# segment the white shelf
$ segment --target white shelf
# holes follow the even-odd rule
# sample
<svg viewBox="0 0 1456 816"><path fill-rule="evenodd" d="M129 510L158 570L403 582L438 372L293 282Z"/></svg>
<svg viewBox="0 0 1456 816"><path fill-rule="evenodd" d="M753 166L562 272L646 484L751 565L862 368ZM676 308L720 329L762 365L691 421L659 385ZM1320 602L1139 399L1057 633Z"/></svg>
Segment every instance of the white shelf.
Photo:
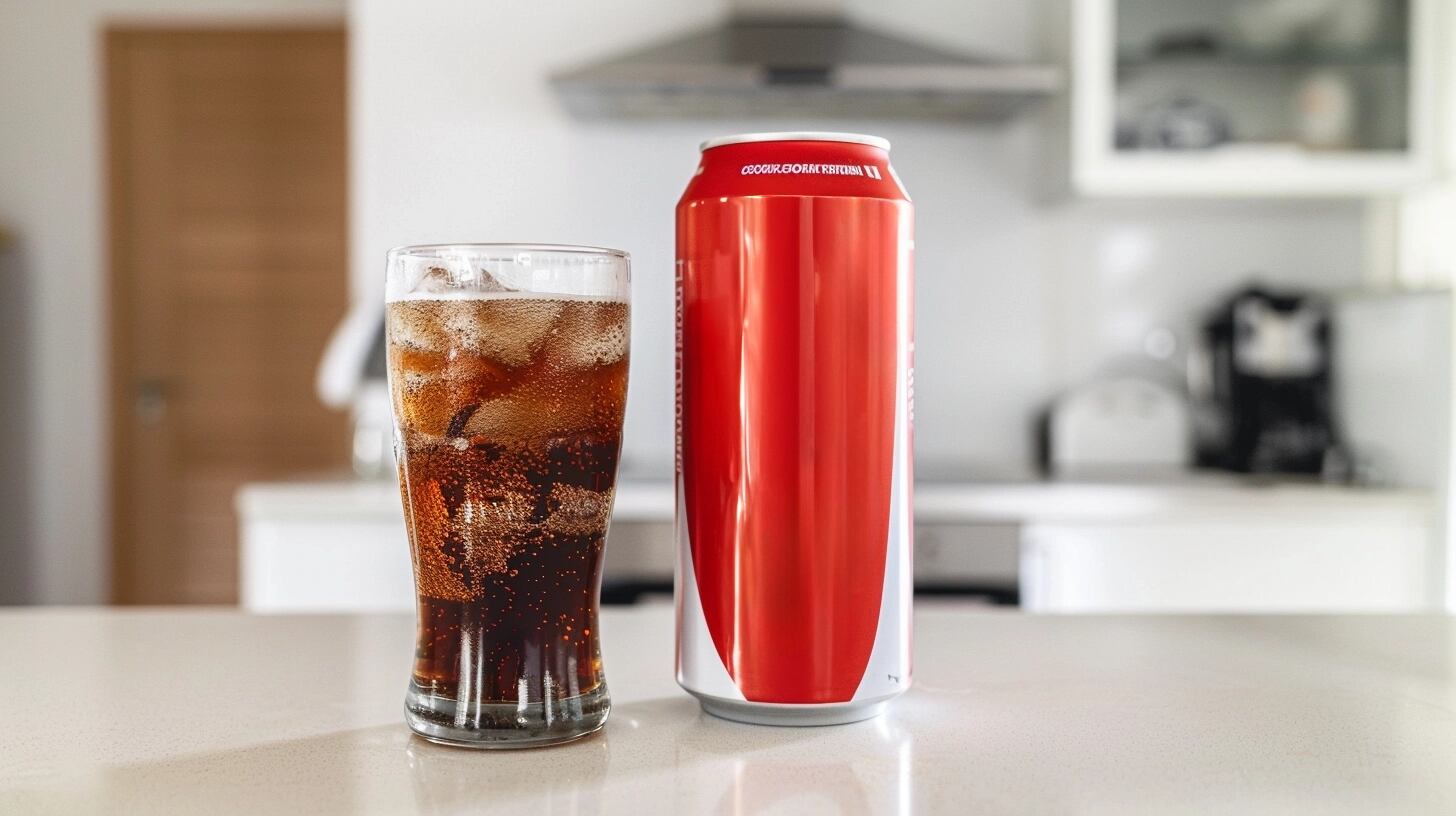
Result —
<svg viewBox="0 0 1456 816"><path fill-rule="evenodd" d="M1089 195L1116 196L1192 196L1351 197L1400 192L1431 177L1430 162L1400 152L1322 153L1237 148L1185 154L1114 152L1076 167L1075 180L1078 190Z"/></svg>

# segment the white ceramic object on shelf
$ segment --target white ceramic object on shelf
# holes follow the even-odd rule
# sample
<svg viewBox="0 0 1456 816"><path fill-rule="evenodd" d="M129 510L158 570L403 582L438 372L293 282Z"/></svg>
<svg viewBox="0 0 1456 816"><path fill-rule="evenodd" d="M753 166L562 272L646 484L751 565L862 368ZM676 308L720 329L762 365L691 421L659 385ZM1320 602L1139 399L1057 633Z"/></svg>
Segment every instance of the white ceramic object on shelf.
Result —
<svg viewBox="0 0 1456 816"><path fill-rule="evenodd" d="M1356 143L1357 99L1352 82L1347 74L1333 70L1319 70L1308 75L1299 85L1294 108L1296 132L1303 146L1320 150L1348 150Z"/></svg>

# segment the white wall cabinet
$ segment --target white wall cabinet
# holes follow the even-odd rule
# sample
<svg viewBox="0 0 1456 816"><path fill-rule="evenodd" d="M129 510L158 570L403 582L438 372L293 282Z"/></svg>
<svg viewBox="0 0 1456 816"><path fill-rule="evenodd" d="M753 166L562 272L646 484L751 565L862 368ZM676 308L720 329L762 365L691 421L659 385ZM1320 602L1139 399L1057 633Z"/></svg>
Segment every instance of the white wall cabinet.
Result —
<svg viewBox="0 0 1456 816"><path fill-rule="evenodd" d="M1196 523L1030 525L1023 532L1021 577L1022 605L1027 611L1062 613L1180 612L1201 613L1356 613L1431 612L1439 602L1431 580L1438 570L1429 520L1417 518L1370 519L1354 524L1310 519L1275 522L1243 521Z"/></svg>
<svg viewBox="0 0 1456 816"><path fill-rule="evenodd" d="M1072 173L1075 188L1087 195L1198 196L1363 196L1396 193L1433 177L1436 164L1436 69L1443 25L1449 25L1447 0L1332 0L1322 3L1264 3L1241 0L1073 0L1072 7L1073 118ZM1317 15L1323 7L1330 20L1298 15Z"/></svg>
<svg viewBox="0 0 1456 816"><path fill-rule="evenodd" d="M1436 610L1440 602L1440 564L1431 495L1420 490L1374 490L1312 485L1254 486L1228 478L1169 484L985 483L921 483L915 489L917 584L993 584L1016 579L1018 549L1022 607L1033 612L1379 612ZM242 606L256 612L408 611L414 603L408 551L396 485L384 480L249 485L240 493ZM623 482L619 487L605 566L607 580L669 579L674 555L672 487L666 482Z"/></svg>

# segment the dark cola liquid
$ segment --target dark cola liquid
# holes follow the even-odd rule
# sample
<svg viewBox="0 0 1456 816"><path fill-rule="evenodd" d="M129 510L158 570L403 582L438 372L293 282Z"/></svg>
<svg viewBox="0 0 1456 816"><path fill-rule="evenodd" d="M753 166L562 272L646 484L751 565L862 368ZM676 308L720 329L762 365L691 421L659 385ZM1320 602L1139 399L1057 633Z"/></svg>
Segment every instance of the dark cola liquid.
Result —
<svg viewBox="0 0 1456 816"><path fill-rule="evenodd" d="M520 298L409 301L390 303L388 318L392 388L398 425L401 484L416 578L419 624L413 681L422 691L451 699L509 703L564 699L591 692L603 682L596 621L602 559L620 443L627 370L627 306L619 302Z"/></svg>

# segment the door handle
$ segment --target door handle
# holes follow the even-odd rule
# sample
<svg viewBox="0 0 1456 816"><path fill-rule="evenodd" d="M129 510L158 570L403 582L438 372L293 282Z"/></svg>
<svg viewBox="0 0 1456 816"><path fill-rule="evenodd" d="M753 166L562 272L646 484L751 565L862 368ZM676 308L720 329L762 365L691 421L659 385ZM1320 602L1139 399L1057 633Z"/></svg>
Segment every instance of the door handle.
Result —
<svg viewBox="0 0 1456 816"><path fill-rule="evenodd" d="M168 406L168 386L163 380L140 380L135 387L134 414L143 425L155 426L165 418Z"/></svg>

